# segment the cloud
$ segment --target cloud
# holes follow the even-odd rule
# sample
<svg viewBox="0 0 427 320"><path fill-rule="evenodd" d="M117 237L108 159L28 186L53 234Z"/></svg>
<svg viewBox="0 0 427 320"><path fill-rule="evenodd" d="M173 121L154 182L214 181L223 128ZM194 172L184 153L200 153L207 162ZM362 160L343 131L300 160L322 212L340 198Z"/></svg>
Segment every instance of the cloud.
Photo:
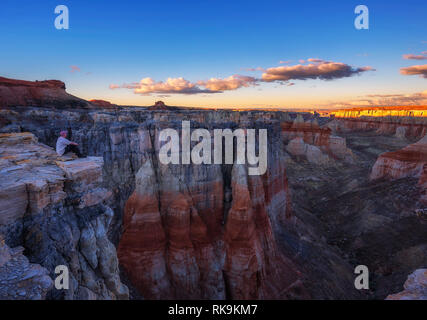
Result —
<svg viewBox="0 0 427 320"><path fill-rule="evenodd" d="M198 81L198 85L204 86L206 88L212 91L222 91L235 90L242 87L248 87L256 84L258 80L254 77L239 75L233 75L229 77L224 79L212 78L206 81Z"/></svg>
<svg viewBox="0 0 427 320"><path fill-rule="evenodd" d="M262 80L267 82L278 81L299 80L316 79L329 80L349 77L370 70L375 70L370 67L353 68L352 66L342 63L325 61L318 59L310 59L317 62L306 65L283 66L267 69L265 73L262 76Z"/></svg>
<svg viewBox="0 0 427 320"><path fill-rule="evenodd" d="M332 102L328 104L322 106L329 107L352 107L356 106L361 107L388 106L412 106L427 105L427 89L426 91L410 94L371 94L363 96L358 99L351 100L343 102Z"/></svg>
<svg viewBox="0 0 427 320"><path fill-rule="evenodd" d="M126 88L133 89L136 94L148 95L152 93L169 94L175 94L173 93L182 94L210 93L212 92L209 90L205 90L201 89L195 84L181 77L177 78L168 78L165 82L161 81L157 82L148 77L141 80L140 82L125 86Z"/></svg>
<svg viewBox="0 0 427 320"><path fill-rule="evenodd" d="M242 70L249 71L253 71L251 72L256 71L265 71L265 69L261 67L256 67L258 68L245 68Z"/></svg>
<svg viewBox="0 0 427 320"><path fill-rule="evenodd" d="M408 67L400 68L400 73L403 75L419 75L424 78L427 78L427 64L425 65L416 65Z"/></svg>
<svg viewBox="0 0 427 320"><path fill-rule="evenodd" d="M81 71L79 67L74 65L71 65L70 68L71 70L69 71L73 73L75 72L79 72Z"/></svg>
<svg viewBox="0 0 427 320"><path fill-rule="evenodd" d="M427 59L427 56L421 55L407 54L402 55L403 59L410 60L423 60ZM425 52L422 53L425 54Z"/></svg>
<svg viewBox="0 0 427 320"><path fill-rule="evenodd" d="M293 61L291 60L284 61L282 60L278 62L280 63L278 64L287 64Z"/></svg>
<svg viewBox="0 0 427 320"><path fill-rule="evenodd" d="M116 84L110 84L109 88L113 90L123 88L133 90L135 94L147 95L154 94L208 94L234 90L244 87L256 86L263 82L277 82L284 85L291 86L296 84L289 80L299 80L316 79L329 80L353 76L373 69L370 67L354 68L344 63L330 62L315 58L311 58L306 61L311 62L307 65L282 66L265 69L260 67L253 69L247 69L253 71L263 71L261 79L250 76L236 74L225 78L211 78L208 80L200 80L195 82L191 82L181 77L177 78L169 78L165 81L156 81L149 77L145 78L138 82L120 85Z"/></svg>
<svg viewBox="0 0 427 320"><path fill-rule="evenodd" d="M147 95L154 94L189 94L212 93L219 93L224 91L233 90L243 87L248 87L252 85L256 85L257 79L253 77L238 75L234 75L224 79L212 78L205 81L198 81L197 83L193 83L181 77L179 78L169 78L165 81L155 81L151 78L143 78L140 82L120 85L114 84L110 84L109 88L113 90L120 88L132 89L137 94Z"/></svg>

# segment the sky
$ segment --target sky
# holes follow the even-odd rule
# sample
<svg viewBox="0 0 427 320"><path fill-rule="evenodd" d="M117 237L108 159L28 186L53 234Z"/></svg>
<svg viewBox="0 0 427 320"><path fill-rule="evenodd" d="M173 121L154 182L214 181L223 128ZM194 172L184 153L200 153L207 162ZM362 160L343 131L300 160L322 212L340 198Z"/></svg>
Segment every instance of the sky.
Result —
<svg viewBox="0 0 427 320"><path fill-rule="evenodd" d="M1 0L0 8L0 76L17 79L34 80L58 79L66 82L67 92L85 99L103 99L117 104L148 106L161 99L168 105L228 108L306 108L353 107L367 105L427 105L427 0L293 1L210 0L198 1L177 0L163 1L101 1ZM357 16L354 9L361 3L369 8L369 29L356 30L354 23ZM69 10L69 29L56 30L54 22L59 15L54 12L57 5L66 5Z"/></svg>

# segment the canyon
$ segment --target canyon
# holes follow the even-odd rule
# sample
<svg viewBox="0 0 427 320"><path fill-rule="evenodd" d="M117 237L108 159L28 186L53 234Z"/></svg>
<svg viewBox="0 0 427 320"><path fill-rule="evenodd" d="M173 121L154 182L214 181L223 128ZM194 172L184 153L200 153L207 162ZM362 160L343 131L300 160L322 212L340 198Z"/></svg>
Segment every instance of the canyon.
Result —
<svg viewBox="0 0 427 320"><path fill-rule="evenodd" d="M401 290L409 274L427 266L426 222L414 212L425 208L426 170L425 136L427 125L420 117L393 117L357 118L321 117L310 114L260 110L241 111L180 108L159 103L149 108L117 106L98 100L88 102L66 94L64 83L53 81L30 82L0 78L0 233L3 239L0 249L0 280L13 278L6 266L13 256L19 257L23 270L14 281L8 280L1 298L74 299L382 299ZM158 157L162 146L159 136L164 128L180 131L183 121L189 121L192 127L204 129L212 135L218 129L267 129L267 169L264 175L249 175L249 164L214 163L210 164L164 164ZM58 157L53 149L60 130L69 130L71 140L77 141L88 158ZM55 265L69 266L73 289L65 292L52 287ZM354 267L360 264L367 265L371 272L372 290L362 291L354 289ZM26 293L15 292L13 288L20 279L25 282ZM26 278L29 269L33 277Z"/></svg>

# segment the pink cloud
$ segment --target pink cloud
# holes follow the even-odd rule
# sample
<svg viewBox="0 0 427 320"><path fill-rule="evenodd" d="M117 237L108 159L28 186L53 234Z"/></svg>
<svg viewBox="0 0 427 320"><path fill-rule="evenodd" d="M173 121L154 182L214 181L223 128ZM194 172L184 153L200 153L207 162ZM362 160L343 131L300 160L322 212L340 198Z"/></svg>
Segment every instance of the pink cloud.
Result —
<svg viewBox="0 0 427 320"><path fill-rule="evenodd" d="M403 59L410 60L423 60L427 59L427 56L421 55L408 54L404 54L403 57ZM425 54L425 52L422 53Z"/></svg>
<svg viewBox="0 0 427 320"><path fill-rule="evenodd" d="M229 77L224 79L212 78L206 81L198 81L198 84L212 91L220 91L235 90L242 87L248 87L257 83L257 79L253 77L240 75L233 75Z"/></svg>
<svg viewBox="0 0 427 320"><path fill-rule="evenodd" d="M416 65L408 67L402 68L400 69L400 73L403 75L419 75L424 78L427 78L427 64L425 65Z"/></svg>
<svg viewBox="0 0 427 320"><path fill-rule="evenodd" d="M81 71L79 67L74 65L71 65L70 68L71 70L69 71L73 73L75 72L79 72Z"/></svg>

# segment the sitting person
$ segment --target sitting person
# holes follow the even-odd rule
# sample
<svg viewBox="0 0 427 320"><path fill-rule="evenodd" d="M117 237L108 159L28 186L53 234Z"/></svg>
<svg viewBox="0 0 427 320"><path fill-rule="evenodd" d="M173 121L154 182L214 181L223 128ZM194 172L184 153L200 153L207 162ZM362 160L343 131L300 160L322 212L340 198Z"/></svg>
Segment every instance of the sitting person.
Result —
<svg viewBox="0 0 427 320"><path fill-rule="evenodd" d="M78 156L76 157L82 158L83 156L80 152L78 148L78 144L67 139L67 131L60 131L60 136L57 141L56 146L56 151L59 156L61 156L69 152L73 152Z"/></svg>

